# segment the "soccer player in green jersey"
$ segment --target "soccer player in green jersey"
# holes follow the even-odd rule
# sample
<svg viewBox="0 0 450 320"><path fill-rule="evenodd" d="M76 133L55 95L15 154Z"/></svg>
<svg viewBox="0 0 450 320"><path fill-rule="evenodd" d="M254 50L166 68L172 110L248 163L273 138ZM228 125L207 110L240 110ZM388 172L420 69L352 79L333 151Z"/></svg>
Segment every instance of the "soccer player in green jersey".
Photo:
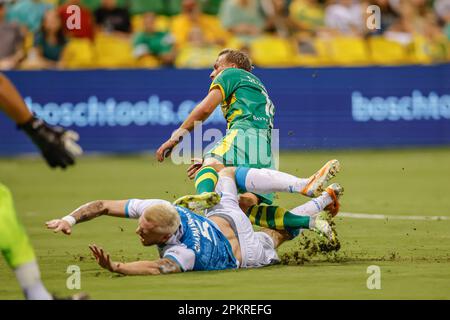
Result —
<svg viewBox="0 0 450 320"><path fill-rule="evenodd" d="M75 141L79 138L74 131L67 131L59 127L51 127L41 120L34 117L25 104L22 98L12 83L5 76L0 73L0 109L5 111L7 115L17 123L19 129L24 130L41 151L43 156L51 167L59 167L64 168L75 163L75 156L81 155L82 151ZM17 279L27 299L38 300L53 299L42 283L34 251L23 227L18 220L15 211L11 193L6 186L0 183L0 250L9 266L14 270ZM77 299L81 297L75 296L72 298Z"/></svg>
<svg viewBox="0 0 450 320"><path fill-rule="evenodd" d="M208 94L192 112L179 128L157 151L157 158L160 162L170 155L170 151L181 141L184 135L193 130L195 126L205 121L220 103L223 114L227 121L227 134L211 149L204 154L202 164L192 167L198 169L195 176L195 184L198 195L195 199L197 204L209 207L218 201L217 195L213 192L218 179L216 171L226 166L241 166L259 168L269 168L273 167L271 151L271 137L275 108L269 97L266 88L258 78L251 73L252 65L250 58L243 52L235 50L225 49L219 55L210 76L212 81ZM262 201L270 204L273 198L272 194L266 195L256 195L249 193L241 194L241 202L245 202L250 206Z"/></svg>
<svg viewBox="0 0 450 320"><path fill-rule="evenodd" d="M208 95L194 109L188 117L172 135L156 152L157 159L161 162L167 157L175 146L182 140L184 135L192 131L196 125L201 125L212 113L220 103L223 114L227 121L227 133L220 141L203 155L202 161L190 167L188 171L190 177L195 176L196 195L188 195L177 200L176 204L185 206L192 210L199 211L213 206L219 202L220 197L214 190L218 177L217 172L226 167L233 166L243 168L240 172L245 175L249 168L273 168L271 141L275 109L274 105L270 99L267 90L260 80L252 72L252 64L250 58L245 53L235 50L225 49L219 55L210 76L212 80ZM318 196L312 191L315 183L333 175L339 170L339 161L331 160L309 180L304 189L300 190L301 194L311 197ZM273 194L253 194L241 189L240 204L242 209L245 213L250 207L254 212L258 211L255 205L262 203L272 204Z"/></svg>

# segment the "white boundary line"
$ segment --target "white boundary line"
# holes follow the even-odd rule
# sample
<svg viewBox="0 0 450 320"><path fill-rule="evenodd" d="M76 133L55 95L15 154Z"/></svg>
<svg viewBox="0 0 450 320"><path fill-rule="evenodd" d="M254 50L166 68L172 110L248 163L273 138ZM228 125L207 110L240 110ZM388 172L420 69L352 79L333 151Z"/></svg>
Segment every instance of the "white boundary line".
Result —
<svg viewBox="0 0 450 320"><path fill-rule="evenodd" d="M450 216L412 216L390 215L377 214L361 213L356 213L340 212L336 217L354 218L358 219L362 219L385 220L385 219L392 220L413 220L434 221L438 221L443 220L447 221L450 220Z"/></svg>

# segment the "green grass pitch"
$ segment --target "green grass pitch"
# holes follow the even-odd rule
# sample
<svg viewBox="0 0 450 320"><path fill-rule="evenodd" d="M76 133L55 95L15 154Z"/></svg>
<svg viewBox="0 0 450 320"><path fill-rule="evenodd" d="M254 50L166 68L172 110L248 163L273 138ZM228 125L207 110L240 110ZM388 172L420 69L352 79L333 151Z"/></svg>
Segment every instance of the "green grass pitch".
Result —
<svg viewBox="0 0 450 320"><path fill-rule="evenodd" d="M338 260L319 259L296 266L277 265L260 269L213 272L194 272L172 275L122 277L100 269L90 255L87 245L93 243L103 246L115 260L156 259L157 249L141 246L135 233L136 221L105 217L76 226L71 237L49 232L43 227L46 220L63 216L81 204L96 199L158 198L172 200L181 195L193 192L193 184L185 176L186 166L175 166L169 163L157 164L151 155L123 157L87 157L80 159L77 166L65 172L50 170L41 159L4 158L0 160L0 180L13 191L17 211L29 234L37 254L44 282L51 292L63 295L74 293L66 288L68 265L78 265L81 269L81 291L89 293L93 299L345 299L450 299L450 221L380 220L337 218L336 222L342 245ZM281 154L281 169L299 176L308 176L330 158L341 160L342 170L335 181L342 183L346 191L342 201L342 211L391 215L450 216L450 149L415 149L394 151L342 151L285 153ZM13 274L0 257L0 299L23 299ZM381 267L381 290L369 290L366 285L368 268L371 264ZM299 195L279 195L278 203L289 208L306 201ZM296 243L290 242L280 248L281 253L291 251Z"/></svg>

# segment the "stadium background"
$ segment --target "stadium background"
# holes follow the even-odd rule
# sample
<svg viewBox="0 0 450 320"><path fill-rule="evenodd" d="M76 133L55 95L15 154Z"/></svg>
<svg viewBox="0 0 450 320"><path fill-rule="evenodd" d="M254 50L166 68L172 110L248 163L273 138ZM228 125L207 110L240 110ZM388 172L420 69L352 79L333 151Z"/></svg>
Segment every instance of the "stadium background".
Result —
<svg viewBox="0 0 450 320"><path fill-rule="evenodd" d="M450 130L449 1L406 0L402 1L372 1L382 8L382 30L367 30L363 13L369 4L362 1L213 1L171 1L118 1L119 9L98 10L101 1L82 1L84 18L90 17L92 24L82 24L81 32L58 33L58 15L49 10L60 5L57 1L22 1L7 4L6 19L15 23L23 34L14 50L14 59L2 57L0 67L13 80L33 111L50 123L76 129L81 135L80 145L90 154L105 153L80 158L77 166L66 172L52 171L37 157L17 157L37 150L4 114L0 114L0 179L13 191L18 212L28 231L37 253L45 284L55 293L72 293L66 287L67 265L78 264L82 271L82 290L99 299L151 298L155 299L230 298L262 299L337 298L450 298L449 271L450 210L448 178L450 174ZM43 230L43 221L63 215L86 201L105 198L114 199L137 197L174 198L194 190L185 176L185 166L156 163L150 151L155 149L207 92L210 68L220 50L225 47L241 48L248 51L255 63L255 72L267 87L276 107L276 127L280 129L280 169L302 176L310 174L329 158L340 158L344 169L338 180L346 189L342 211L369 214L371 219L338 218L337 223L343 246L338 256L315 258L301 266L278 266L255 270L176 275L162 278L116 277L100 271L88 254L87 245L93 242L104 246L115 258L123 260L156 258L156 251L140 247L133 232L136 222L101 219L77 227L71 238L63 238ZM21 298L12 274L0 258L0 299ZM368 290L366 267L373 264L381 266L383 274L382 290ZM277 201L288 208L302 201L292 195L280 195ZM207 127L226 128L220 112L214 115ZM104 18L112 11L121 18L116 26ZM281 247L281 253L295 251L295 242ZM249 10L236 10L240 3L247 3ZM0 37L0 48L6 49L5 37ZM41 22L44 16L50 26L42 29ZM252 5L262 6L257 14ZM249 24L237 28L241 20ZM142 34L145 20L148 30Z"/></svg>

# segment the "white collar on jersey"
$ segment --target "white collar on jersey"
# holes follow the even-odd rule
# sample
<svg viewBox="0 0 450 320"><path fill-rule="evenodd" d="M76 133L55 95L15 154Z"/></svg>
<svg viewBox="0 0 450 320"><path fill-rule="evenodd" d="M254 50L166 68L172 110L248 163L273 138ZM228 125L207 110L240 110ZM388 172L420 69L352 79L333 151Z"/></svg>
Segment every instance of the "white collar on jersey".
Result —
<svg viewBox="0 0 450 320"><path fill-rule="evenodd" d="M183 234L183 227L181 223L179 227L177 230L165 243L165 245L173 245L180 244L180 240Z"/></svg>

